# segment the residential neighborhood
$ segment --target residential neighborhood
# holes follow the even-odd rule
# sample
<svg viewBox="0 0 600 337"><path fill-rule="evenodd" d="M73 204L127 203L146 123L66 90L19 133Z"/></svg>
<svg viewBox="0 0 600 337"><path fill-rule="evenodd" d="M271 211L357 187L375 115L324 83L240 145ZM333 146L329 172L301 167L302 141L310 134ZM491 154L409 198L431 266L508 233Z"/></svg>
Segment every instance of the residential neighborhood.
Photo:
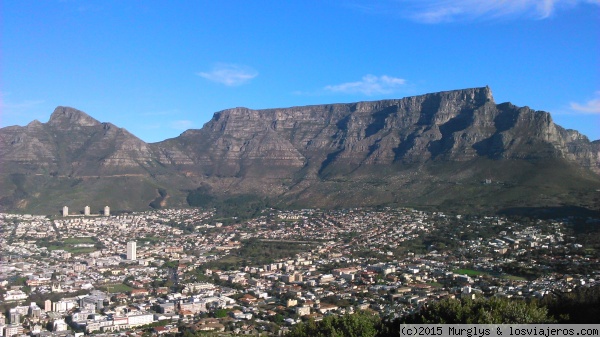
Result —
<svg viewBox="0 0 600 337"><path fill-rule="evenodd" d="M213 209L168 209L134 213L63 216L0 214L0 336L79 336L83 334L118 336L127 333L142 336L207 331L241 334L279 335L306 319L370 310L390 319L416 312L429 302L447 298L481 297L534 298L600 285L600 264L594 251L574 229L568 218L547 220L449 214L404 208L358 209L339 210L285 210L265 209L259 215L247 220L219 218ZM586 223L598 226L598 220L589 218Z"/></svg>

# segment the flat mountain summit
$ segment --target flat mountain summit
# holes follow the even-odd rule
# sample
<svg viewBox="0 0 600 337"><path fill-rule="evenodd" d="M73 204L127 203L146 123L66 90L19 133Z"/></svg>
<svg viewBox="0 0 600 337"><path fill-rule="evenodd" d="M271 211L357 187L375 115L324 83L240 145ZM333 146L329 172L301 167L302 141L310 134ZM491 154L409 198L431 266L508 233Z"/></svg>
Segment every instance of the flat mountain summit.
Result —
<svg viewBox="0 0 600 337"><path fill-rule="evenodd" d="M0 129L0 210L56 214L64 204L75 210L90 204L95 210L108 205L114 210L142 210L151 207L182 207L242 196L266 200L273 204L309 207L403 206L498 210L513 207L543 207L576 206L596 210L600 209L600 141L591 142L577 131L565 129L553 123L549 113L505 103L496 104L489 87L440 92L400 99L258 110L235 108L218 112L200 129L189 130L175 138L149 144L113 124L100 122L81 111L67 107L57 107L46 124L35 120L26 126L13 126Z"/></svg>

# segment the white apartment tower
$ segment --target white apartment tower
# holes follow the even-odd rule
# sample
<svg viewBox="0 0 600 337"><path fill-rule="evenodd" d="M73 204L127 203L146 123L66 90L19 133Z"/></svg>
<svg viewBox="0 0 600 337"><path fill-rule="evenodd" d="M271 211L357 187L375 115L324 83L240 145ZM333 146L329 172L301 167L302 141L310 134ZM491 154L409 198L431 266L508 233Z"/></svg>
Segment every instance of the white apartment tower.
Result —
<svg viewBox="0 0 600 337"><path fill-rule="evenodd" d="M105 206L104 209L104 216L110 216L110 210L109 206Z"/></svg>
<svg viewBox="0 0 600 337"><path fill-rule="evenodd" d="M64 206L62 210L62 213L63 217L67 217L68 215L68 207L66 206Z"/></svg>
<svg viewBox="0 0 600 337"><path fill-rule="evenodd" d="M90 208L89 206L85 206L84 210L84 214L85 216L89 216L90 214Z"/></svg>
<svg viewBox="0 0 600 337"><path fill-rule="evenodd" d="M136 243L135 241L131 241L127 243L127 260L135 260L137 259L136 252Z"/></svg>
<svg viewBox="0 0 600 337"><path fill-rule="evenodd" d="M20 322L20 315L18 311L14 308L13 308L9 310L10 318L10 323L14 325L19 324Z"/></svg>

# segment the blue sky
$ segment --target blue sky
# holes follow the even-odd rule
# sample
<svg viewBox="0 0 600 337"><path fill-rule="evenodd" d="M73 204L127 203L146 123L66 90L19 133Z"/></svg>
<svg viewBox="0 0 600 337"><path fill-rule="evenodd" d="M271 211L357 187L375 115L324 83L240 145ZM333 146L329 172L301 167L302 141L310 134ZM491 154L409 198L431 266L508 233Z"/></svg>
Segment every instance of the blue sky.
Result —
<svg viewBox="0 0 600 337"><path fill-rule="evenodd" d="M490 85L497 103L509 101L517 105L550 112L558 125L580 131L592 140L600 139L600 0L392 0L250 1L17 0L1 2L0 97L0 126L25 125L36 118L45 123L56 106L70 106L84 111L100 121L114 123L150 143L174 137L190 128L201 128L218 110L241 106L255 109L400 98L432 92Z"/></svg>

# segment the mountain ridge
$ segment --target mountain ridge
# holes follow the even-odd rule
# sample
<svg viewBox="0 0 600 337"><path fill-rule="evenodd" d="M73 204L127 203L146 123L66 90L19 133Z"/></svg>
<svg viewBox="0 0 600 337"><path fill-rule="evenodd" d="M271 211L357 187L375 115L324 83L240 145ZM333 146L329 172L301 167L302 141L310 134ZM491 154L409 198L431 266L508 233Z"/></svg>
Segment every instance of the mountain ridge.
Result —
<svg viewBox="0 0 600 337"><path fill-rule="evenodd" d="M144 209L158 197L168 206L185 207L191 194L203 192L209 198L226 198L237 195L247 195L274 200L281 204L333 207L393 204L452 204L453 196L441 190L435 181L443 179L445 188L460 194L456 202L481 193L484 199L499 193L506 198L483 206L495 208L522 203L523 195L533 205L542 202L518 184L528 176L537 182L542 174L560 177L566 183L554 184L544 202L553 204L574 203L594 205L594 188L600 189L600 141L591 142L585 135L555 125L549 113L506 103L496 104L489 86L434 93L397 99L350 103L342 103L255 110L241 107L219 111L200 129L187 130L177 137L154 143L146 143L129 132L110 123L102 123L82 111L67 107L57 107L46 124L35 120L24 127L8 127L0 129L1 180L0 209L38 210L48 212L70 202L78 203L82 197L126 209ZM485 177L503 177L497 191L490 191L490 186L480 186ZM568 185L585 186L591 201L577 201L577 191ZM523 170L510 175L497 170L511 170L511 166ZM540 163L557 167L552 173ZM135 201L119 200L127 197Z"/></svg>

